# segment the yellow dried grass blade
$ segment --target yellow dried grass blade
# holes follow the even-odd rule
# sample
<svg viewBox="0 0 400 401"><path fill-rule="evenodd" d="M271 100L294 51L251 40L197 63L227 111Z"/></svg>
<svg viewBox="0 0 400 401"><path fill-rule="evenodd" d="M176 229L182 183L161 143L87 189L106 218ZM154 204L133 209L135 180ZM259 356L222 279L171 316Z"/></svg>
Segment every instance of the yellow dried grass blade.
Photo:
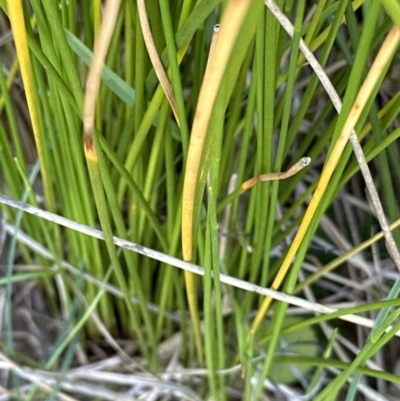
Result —
<svg viewBox="0 0 400 401"><path fill-rule="evenodd" d="M183 257L185 261L193 261L194 241L195 236L194 229L196 225L194 221L195 199L203 150L208 126L223 76L227 66L230 55L251 0L231 0L226 7L221 23L221 28L218 34L215 46L210 56L200 93L194 118L189 147L184 182L182 212L182 245ZM185 271L185 279L187 295L190 310L199 362L203 361L203 354L195 286L195 281L192 273Z"/></svg>
<svg viewBox="0 0 400 401"><path fill-rule="evenodd" d="M12 31L22 78L24 85L27 101L36 147L41 168L41 173L43 182L45 199L48 210L55 211L55 204L54 197L51 185L51 180L45 150L45 141L40 130L39 115L35 89L35 84L28 46L27 37L22 3L21 0L7 0L7 7Z"/></svg>
<svg viewBox="0 0 400 401"><path fill-rule="evenodd" d="M194 200L202 155L208 126L220 85L234 44L251 0L230 0L223 17L215 48L209 62L200 92L192 129L185 174L183 193L182 228L182 242L183 256L186 261L192 260L193 256L193 222Z"/></svg>
<svg viewBox="0 0 400 401"><path fill-rule="evenodd" d="M149 56L155 72L164 91L164 93L170 105L178 125L180 125L179 118L175 96L163 66L155 45L151 31L149 21L148 21L146 8L144 0L138 0L137 3L140 22L142 28L143 36Z"/></svg>

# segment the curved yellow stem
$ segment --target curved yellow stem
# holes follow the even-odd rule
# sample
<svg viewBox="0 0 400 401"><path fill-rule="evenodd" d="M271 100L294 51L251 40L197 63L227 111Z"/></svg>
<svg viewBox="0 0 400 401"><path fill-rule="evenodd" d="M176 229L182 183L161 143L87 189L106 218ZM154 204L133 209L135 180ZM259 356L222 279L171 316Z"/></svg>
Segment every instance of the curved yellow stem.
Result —
<svg viewBox="0 0 400 401"><path fill-rule="evenodd" d="M208 126L224 73L235 42L251 1L252 0L230 0L225 10L216 42L215 47L210 56L206 71L200 92L193 123L187 161L184 181L182 211L182 245L183 257L185 261L193 261L193 253L195 246L195 200L201 163ZM199 361L203 361L203 354L199 320L197 309L195 282L192 273L185 273L187 294Z"/></svg>

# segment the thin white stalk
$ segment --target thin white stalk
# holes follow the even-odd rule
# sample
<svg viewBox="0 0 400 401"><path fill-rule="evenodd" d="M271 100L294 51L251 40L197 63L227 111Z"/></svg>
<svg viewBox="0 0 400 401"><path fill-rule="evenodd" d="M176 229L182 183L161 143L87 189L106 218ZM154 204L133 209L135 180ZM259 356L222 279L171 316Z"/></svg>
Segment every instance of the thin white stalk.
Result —
<svg viewBox="0 0 400 401"><path fill-rule="evenodd" d="M220 280L221 282L238 288L265 296L318 313L325 314L336 312L337 310L324 305L307 301L303 299L270 289L259 286L224 274L220 274ZM0 203L13 207L57 224L74 230L104 241L104 235L101 231L76 222L19 201L14 200L4 195L0 195ZM115 245L119 246L124 248L169 265L203 276L205 269L200 266L181 260L151 249L117 237L113 237ZM338 318L359 325L367 327L372 327L375 321L356 315L346 315ZM395 334L400 337L400 331Z"/></svg>
<svg viewBox="0 0 400 401"><path fill-rule="evenodd" d="M4 369L13 371L17 375L22 378L26 379L32 383L36 384L39 387L44 391L48 393L51 393L55 390L52 388L58 384L54 381L53 386L49 386L45 381L40 378L33 376L26 378L24 374L24 370L19 366L6 357L3 353L0 353L0 361L3 361L0 365L0 369ZM58 392L58 399L65 401L78 401L77 399L65 394Z"/></svg>
<svg viewBox="0 0 400 401"><path fill-rule="evenodd" d="M12 236L16 236L18 241L23 244L29 249L47 259L55 262L56 261L52 253L42 245L29 236L21 230L15 230L15 228L12 224L4 223L4 232ZM64 260L60 260L57 264L74 275L78 276L99 287L103 286L107 292L117 297L122 299L124 296L121 290L115 286L108 283L106 284L100 280L76 267ZM173 312L164 310L163 313L165 317L179 324L183 319ZM156 314L160 313L160 309L158 305L148 302L147 307L149 311ZM140 303L134 295L129 298L135 304ZM56 268L54 268L55 272Z"/></svg>

